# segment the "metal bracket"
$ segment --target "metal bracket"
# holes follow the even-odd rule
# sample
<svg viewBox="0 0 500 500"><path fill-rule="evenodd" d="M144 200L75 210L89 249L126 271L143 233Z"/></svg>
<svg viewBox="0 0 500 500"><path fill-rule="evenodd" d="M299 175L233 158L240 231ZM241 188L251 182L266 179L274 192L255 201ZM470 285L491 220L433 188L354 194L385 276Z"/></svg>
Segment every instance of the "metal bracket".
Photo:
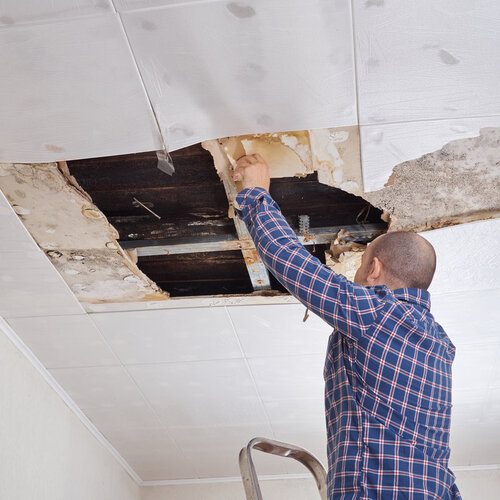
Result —
<svg viewBox="0 0 500 500"><path fill-rule="evenodd" d="M154 244L151 240L145 241L129 240L131 241L120 241L120 245L125 249L133 248L137 250L139 257L160 255L171 255L178 254L240 250L244 251L255 249L252 239L238 239L228 235L220 235L222 236L202 237L187 239L182 239L173 244ZM385 232L385 228L383 224L367 224L364 226L357 226L353 225L341 226L335 226L316 228L310 228L306 235L298 235L299 240L304 246L319 244L330 244L340 230L344 230L352 235L352 239L358 242L363 242L370 241L377 236Z"/></svg>

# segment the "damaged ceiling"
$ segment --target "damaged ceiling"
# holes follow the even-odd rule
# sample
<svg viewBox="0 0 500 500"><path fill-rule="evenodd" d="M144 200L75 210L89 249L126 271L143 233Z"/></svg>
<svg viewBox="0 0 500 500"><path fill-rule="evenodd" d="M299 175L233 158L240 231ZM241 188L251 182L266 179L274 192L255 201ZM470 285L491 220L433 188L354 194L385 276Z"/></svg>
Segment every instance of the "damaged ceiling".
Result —
<svg viewBox="0 0 500 500"><path fill-rule="evenodd" d="M297 0L202 1L178 0L6 0L0 15L0 62L5 70L0 81L1 128L0 166L0 276L0 313L116 450L131 474L143 480L187 481L238 476L236 452L257 434L297 443L325 459L321 374L329 328L312 316L303 324L304 309L263 273L247 234L230 209L237 189L228 182L229 167L240 154L260 152L273 168L272 193L300 238L313 253L340 272L353 273L365 243L381 231L407 229L419 231L436 246L439 267L432 287L432 311L457 346L453 392L452 467L500 467L500 437L498 433L500 363L498 219L500 96L498 69L500 3L492 0L399 1ZM261 474L297 474L303 470L264 460L257 465ZM170 177L158 169L158 152L170 150L176 172ZM206 408L206 418L199 417L199 406Z"/></svg>
<svg viewBox="0 0 500 500"><path fill-rule="evenodd" d="M328 129L241 136L210 141L172 152L175 173L168 175L158 169L158 159L155 152L36 165L3 165L0 186L32 235L59 271L79 300L90 303L160 301L173 297L222 295L259 293L267 296L286 292L264 267L243 224L236 218L232 207L237 190L231 180L231 171L236 159L245 154L259 153L269 162L272 179L271 192L292 227L310 251L322 261L352 279L362 252L346 249L342 254L329 248L342 230L340 243L365 244L388 229L422 231L453 224L496 217L500 211L500 171L498 167L500 144L500 128L482 128L479 136L450 142L438 150L396 166L383 189L365 194L363 186L358 127L341 127Z"/></svg>

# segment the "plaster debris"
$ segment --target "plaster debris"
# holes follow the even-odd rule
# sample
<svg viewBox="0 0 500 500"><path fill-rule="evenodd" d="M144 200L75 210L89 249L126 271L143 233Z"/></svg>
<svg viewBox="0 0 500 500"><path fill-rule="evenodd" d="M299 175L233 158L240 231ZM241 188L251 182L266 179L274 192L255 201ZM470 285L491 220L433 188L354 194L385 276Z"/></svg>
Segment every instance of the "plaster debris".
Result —
<svg viewBox="0 0 500 500"><path fill-rule="evenodd" d="M152 300L164 300L169 298L168 293L162 292L157 285L144 275L117 242L119 234L109 223L104 215L69 174L65 164L49 163L51 164L0 164L0 187L28 230L71 288L80 301L95 303Z"/></svg>
<svg viewBox="0 0 500 500"><path fill-rule="evenodd" d="M325 251L325 264L337 273L341 274L353 281L357 270L361 264L362 256L367 246L352 241L353 237L350 233L341 230L331 244L330 249Z"/></svg>

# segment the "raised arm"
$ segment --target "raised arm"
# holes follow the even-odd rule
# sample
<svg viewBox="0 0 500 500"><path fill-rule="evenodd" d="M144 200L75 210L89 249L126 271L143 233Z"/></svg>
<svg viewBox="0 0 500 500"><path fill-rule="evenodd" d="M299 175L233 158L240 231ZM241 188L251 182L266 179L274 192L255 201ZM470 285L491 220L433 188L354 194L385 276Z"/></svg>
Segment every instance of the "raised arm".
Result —
<svg viewBox="0 0 500 500"><path fill-rule="evenodd" d="M333 327L350 337L356 338L369 328L376 316L377 311L382 305L374 291L349 281L345 277L334 272L314 257L303 247L283 216L278 206L268 192L269 180L267 166L259 154L239 160L234 176L244 189L238 195L236 200L239 206L238 214L245 222L253 239L260 256L266 266L288 291L312 311L317 314Z"/></svg>

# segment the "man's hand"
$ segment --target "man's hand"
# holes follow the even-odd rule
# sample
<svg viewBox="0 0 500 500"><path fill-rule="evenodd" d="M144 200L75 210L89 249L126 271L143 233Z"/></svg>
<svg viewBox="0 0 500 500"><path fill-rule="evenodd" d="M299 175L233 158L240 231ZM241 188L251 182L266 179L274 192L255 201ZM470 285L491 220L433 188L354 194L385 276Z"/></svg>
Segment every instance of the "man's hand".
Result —
<svg viewBox="0 0 500 500"><path fill-rule="evenodd" d="M233 180L236 182L241 183L241 190L246 188L261 187L269 192L270 182L269 168L262 156L258 154L242 156L237 162L233 175Z"/></svg>

